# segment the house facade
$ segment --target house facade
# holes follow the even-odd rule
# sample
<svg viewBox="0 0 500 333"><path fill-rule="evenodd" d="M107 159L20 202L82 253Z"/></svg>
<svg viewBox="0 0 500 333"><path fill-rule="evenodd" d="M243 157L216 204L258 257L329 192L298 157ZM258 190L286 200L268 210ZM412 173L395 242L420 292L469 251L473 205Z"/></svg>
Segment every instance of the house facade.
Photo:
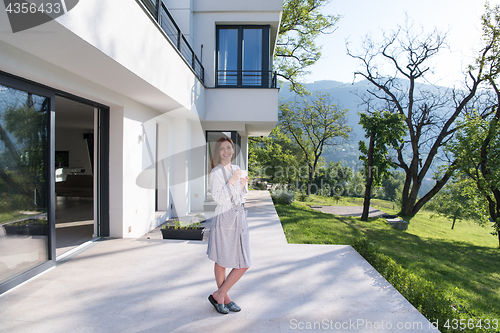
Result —
<svg viewBox="0 0 500 333"><path fill-rule="evenodd" d="M213 142L223 135L230 136L237 145L236 163L245 171L248 164L248 137L268 135L278 120L278 91L272 62L282 13L282 0L143 0L73 1L71 6L67 0L65 14L38 26L13 33L6 8L0 6L0 167L0 294L55 265L57 258L73 246L98 237L131 238L140 237L170 218L190 215L210 206L210 194L207 185L207 174Z"/></svg>

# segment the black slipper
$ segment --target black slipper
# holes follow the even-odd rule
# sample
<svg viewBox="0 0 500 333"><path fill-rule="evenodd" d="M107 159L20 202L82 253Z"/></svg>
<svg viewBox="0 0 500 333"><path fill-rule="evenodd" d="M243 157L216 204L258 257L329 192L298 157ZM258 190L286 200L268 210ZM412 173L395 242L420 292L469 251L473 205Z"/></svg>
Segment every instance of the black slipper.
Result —
<svg viewBox="0 0 500 333"><path fill-rule="evenodd" d="M208 299L210 302L219 313L223 314L227 314L230 312L224 304L218 304L214 298L213 299L213 295L209 295Z"/></svg>

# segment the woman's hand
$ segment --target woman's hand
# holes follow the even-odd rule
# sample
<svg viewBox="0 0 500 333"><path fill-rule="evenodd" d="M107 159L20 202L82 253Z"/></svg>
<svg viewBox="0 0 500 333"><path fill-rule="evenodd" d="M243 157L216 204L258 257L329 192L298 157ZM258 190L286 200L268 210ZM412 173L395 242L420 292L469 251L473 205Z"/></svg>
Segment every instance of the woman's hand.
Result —
<svg viewBox="0 0 500 333"><path fill-rule="evenodd" d="M232 185L234 185L240 178L242 173L240 169L236 169L238 170L235 170L232 176L229 180L228 182Z"/></svg>
<svg viewBox="0 0 500 333"><path fill-rule="evenodd" d="M249 178L248 176L247 176L245 177L240 178L240 180L243 187L247 182L248 184Z"/></svg>

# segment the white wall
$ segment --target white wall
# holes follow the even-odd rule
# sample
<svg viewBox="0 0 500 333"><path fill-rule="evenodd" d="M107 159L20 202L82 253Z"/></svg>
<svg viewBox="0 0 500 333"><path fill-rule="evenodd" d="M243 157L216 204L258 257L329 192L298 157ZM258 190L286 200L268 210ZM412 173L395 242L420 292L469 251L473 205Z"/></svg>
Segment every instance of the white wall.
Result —
<svg viewBox="0 0 500 333"><path fill-rule="evenodd" d="M143 8L139 1L131 0L88 0L80 2L69 12L56 20L31 29L26 32L11 34L6 11L0 11L0 31L6 31L0 35L0 40L29 54L34 54L38 58L89 81L129 97L138 102L163 113L183 107L185 111L204 117L203 103L198 103L197 107L193 108L197 100L203 97L203 87L185 61L158 25Z"/></svg>
<svg viewBox="0 0 500 333"><path fill-rule="evenodd" d="M163 0L163 1L174 20L182 32L185 37L192 46L193 44L193 35L192 33L193 23L192 0ZM194 50L199 58L199 50Z"/></svg>

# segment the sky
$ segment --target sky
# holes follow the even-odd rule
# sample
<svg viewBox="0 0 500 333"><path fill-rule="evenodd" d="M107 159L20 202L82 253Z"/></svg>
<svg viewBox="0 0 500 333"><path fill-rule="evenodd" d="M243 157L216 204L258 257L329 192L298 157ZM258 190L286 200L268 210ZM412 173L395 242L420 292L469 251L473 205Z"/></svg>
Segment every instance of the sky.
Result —
<svg viewBox="0 0 500 333"><path fill-rule="evenodd" d="M382 40L382 32L396 29L398 25L404 25L406 14L416 27L420 27L426 32L430 32L436 28L440 31L448 34L447 41L448 49L444 49L433 61L434 71L429 81L442 86L453 86L463 81L463 71L473 60L480 48L481 36L481 16L484 12L484 0L479 0L336 0L332 0L322 11L327 14L337 14L342 16L337 25L337 30L331 34L318 36L317 44L322 46L322 58L314 65L310 67L311 74L305 75L303 81L310 83L321 80L333 80L349 83L353 82L353 72L360 68L358 62L346 54L346 39L351 50L360 50L362 40L368 35L378 41ZM500 4L500 0L490 0L490 6Z"/></svg>

